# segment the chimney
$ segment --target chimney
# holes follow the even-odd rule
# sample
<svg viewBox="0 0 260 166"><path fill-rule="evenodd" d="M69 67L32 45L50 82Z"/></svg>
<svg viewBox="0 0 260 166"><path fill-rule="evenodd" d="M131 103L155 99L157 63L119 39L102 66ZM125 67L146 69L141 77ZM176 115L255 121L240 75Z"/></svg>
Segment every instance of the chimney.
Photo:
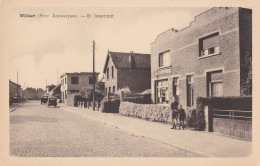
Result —
<svg viewBox="0 0 260 166"><path fill-rule="evenodd" d="M133 51L130 51L129 60L129 68L135 68L135 60L133 55Z"/></svg>

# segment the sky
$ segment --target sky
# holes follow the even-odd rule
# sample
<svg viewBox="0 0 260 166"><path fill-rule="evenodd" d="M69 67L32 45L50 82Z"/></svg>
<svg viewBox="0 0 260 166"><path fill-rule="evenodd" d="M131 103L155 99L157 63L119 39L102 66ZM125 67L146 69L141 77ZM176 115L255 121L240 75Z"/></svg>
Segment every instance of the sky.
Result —
<svg viewBox="0 0 260 166"><path fill-rule="evenodd" d="M13 66L8 71L9 79L16 82L17 78L17 70L18 72L18 83L24 88L29 87L45 89L46 84L57 84L57 77L66 72L92 72L92 56L93 52L92 43L95 39L96 46L95 53L96 57L95 68L96 72L100 72L99 79L101 78L106 56L108 50L117 52L128 52L132 51L138 53L150 53L151 45L155 40L159 34L171 28L180 30L190 25L190 22L194 20L195 16L209 9L210 8L173 8L153 7L137 8L133 7L107 8L95 7L97 8L14 8L7 13L8 21L4 23L5 41L5 51L8 62ZM52 14L77 14L77 18L52 18ZM113 18L93 18L93 14L113 14ZM22 18L18 14L35 14L36 18ZM37 18L38 13L50 16L47 18ZM80 17L91 13L92 18Z"/></svg>

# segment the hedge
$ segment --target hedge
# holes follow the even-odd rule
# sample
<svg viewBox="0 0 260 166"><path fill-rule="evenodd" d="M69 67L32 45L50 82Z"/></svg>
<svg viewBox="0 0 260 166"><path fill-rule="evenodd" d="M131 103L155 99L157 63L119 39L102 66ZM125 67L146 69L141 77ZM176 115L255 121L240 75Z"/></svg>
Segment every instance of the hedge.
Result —
<svg viewBox="0 0 260 166"><path fill-rule="evenodd" d="M151 98L151 94L128 94L124 96L124 101L126 101L139 104L151 104L152 102Z"/></svg>
<svg viewBox="0 0 260 166"><path fill-rule="evenodd" d="M205 123L204 106L212 106L213 108L227 110L240 110L251 111L252 109L252 97L205 97L198 97L197 99L197 103L196 114L192 113L194 114L188 119L188 124L192 124L193 126L194 127L199 130L205 130Z"/></svg>
<svg viewBox="0 0 260 166"><path fill-rule="evenodd" d="M101 112L108 113L119 113L120 100L114 100L108 101L104 99L104 100L101 101Z"/></svg>
<svg viewBox="0 0 260 166"><path fill-rule="evenodd" d="M139 104L128 102L122 102L120 105L119 111L120 115L133 117L140 118L152 121L161 122L171 122L171 110L169 106L164 106L153 104Z"/></svg>

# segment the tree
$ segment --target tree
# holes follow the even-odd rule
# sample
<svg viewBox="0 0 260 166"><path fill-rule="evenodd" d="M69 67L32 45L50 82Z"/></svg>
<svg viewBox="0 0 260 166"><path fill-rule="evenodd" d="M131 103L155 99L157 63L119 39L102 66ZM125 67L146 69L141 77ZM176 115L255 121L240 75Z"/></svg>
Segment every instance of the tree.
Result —
<svg viewBox="0 0 260 166"><path fill-rule="evenodd" d="M98 82L95 86L95 98L98 99L102 99L105 95L105 86L103 82ZM82 88L84 89L80 90L80 94L84 97L90 100L94 99L93 98L93 88Z"/></svg>
<svg viewBox="0 0 260 166"><path fill-rule="evenodd" d="M246 96L251 96L252 94L252 48L250 47L251 48L247 48L245 52L245 61L243 62L246 62L242 64L242 68L244 69L244 79L242 79L242 94Z"/></svg>

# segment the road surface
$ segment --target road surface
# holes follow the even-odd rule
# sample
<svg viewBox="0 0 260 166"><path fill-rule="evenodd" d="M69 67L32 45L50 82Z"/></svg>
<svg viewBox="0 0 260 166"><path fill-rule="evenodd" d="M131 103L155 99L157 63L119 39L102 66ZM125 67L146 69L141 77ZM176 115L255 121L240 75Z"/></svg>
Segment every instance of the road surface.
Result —
<svg viewBox="0 0 260 166"><path fill-rule="evenodd" d="M10 113L10 156L33 157L200 157L197 154L175 147L148 139L132 135L119 129L113 128L101 123L63 110L59 108L48 107L45 105L40 105L40 101L30 101L14 111Z"/></svg>

